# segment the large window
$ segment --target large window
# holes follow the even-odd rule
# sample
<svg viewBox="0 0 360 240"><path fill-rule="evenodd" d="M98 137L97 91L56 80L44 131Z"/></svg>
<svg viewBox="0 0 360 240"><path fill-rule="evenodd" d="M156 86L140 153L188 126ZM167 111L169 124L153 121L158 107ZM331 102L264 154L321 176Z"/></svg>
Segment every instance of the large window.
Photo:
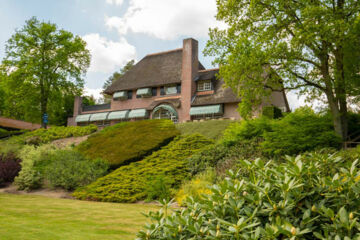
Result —
<svg viewBox="0 0 360 240"><path fill-rule="evenodd" d="M177 113L175 109L169 105L161 105L153 109L152 118L155 119L169 119L176 123L178 122L178 117Z"/></svg>
<svg viewBox="0 0 360 240"><path fill-rule="evenodd" d="M211 80L208 80L204 81L199 81L197 84L197 91L208 91L212 90L212 85Z"/></svg>

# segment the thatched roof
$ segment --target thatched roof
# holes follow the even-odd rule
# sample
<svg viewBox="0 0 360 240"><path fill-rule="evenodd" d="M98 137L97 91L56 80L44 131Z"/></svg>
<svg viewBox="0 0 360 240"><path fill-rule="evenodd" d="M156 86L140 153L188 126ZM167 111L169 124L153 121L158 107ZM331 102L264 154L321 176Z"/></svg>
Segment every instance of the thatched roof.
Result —
<svg viewBox="0 0 360 240"><path fill-rule="evenodd" d="M198 80L212 80L212 81L214 88L214 94L208 95L200 95L195 97L192 103L192 106L209 105L211 104L230 103L240 102L240 99L236 97L236 96L230 87L226 88L223 87L224 83L223 79L217 79L216 74L218 73L218 69L211 69L209 70L199 71L199 75Z"/></svg>
<svg viewBox="0 0 360 240"><path fill-rule="evenodd" d="M150 54L146 56L135 65L127 72L123 76L118 79L109 87L104 92L108 94L111 94L117 91L134 89L146 87L152 87L165 85L170 84L181 83L182 57L182 48L179 49L177 49L165 52ZM199 62L199 70L204 69L203 65Z"/></svg>

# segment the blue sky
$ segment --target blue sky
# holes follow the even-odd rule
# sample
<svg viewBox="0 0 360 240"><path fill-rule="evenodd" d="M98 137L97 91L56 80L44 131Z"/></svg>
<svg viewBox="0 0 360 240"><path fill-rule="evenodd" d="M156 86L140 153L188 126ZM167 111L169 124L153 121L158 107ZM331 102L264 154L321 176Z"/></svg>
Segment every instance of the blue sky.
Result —
<svg viewBox="0 0 360 240"><path fill-rule="evenodd" d="M201 52L204 48L208 39L207 34L209 27L218 25L215 19L216 9L215 0L151 0L40 0L1 0L0 17L0 58L4 58L5 44L17 28L21 28L30 17L35 16L40 20L49 21L58 25L58 27L72 32L84 38L92 54L92 61L91 66L86 76L86 88L96 95L106 79L115 71L121 68L127 61L134 59L138 61L147 54L181 47L183 38L194 37L199 41L200 61L208 68L212 67L210 58L205 58Z"/></svg>

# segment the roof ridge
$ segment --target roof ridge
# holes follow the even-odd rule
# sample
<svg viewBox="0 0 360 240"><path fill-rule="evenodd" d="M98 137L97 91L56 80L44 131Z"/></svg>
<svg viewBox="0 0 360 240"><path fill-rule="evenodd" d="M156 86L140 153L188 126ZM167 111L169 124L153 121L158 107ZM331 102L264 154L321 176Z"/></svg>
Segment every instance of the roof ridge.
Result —
<svg viewBox="0 0 360 240"><path fill-rule="evenodd" d="M150 54L147 54L146 57L151 56L153 56L165 54L177 51L183 50L183 48L179 48L175 49L166 51L159 52Z"/></svg>
<svg viewBox="0 0 360 240"><path fill-rule="evenodd" d="M198 72L203 72L212 71L219 70L219 68L214 68L210 69L198 70Z"/></svg>

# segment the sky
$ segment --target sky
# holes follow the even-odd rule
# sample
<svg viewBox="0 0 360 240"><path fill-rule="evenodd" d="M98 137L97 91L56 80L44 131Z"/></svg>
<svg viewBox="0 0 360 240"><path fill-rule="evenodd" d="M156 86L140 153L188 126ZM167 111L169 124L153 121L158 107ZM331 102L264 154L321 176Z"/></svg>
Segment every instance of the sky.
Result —
<svg viewBox="0 0 360 240"><path fill-rule="evenodd" d="M199 59L206 68L213 68L211 57L204 57L202 53L208 39L208 32L211 27L224 27L223 23L216 21L216 0L210 0L75 0L1 0L0 17L0 60L4 57L6 41L14 34L16 29L21 28L27 20L34 16L41 20L57 24L59 28L64 29L82 37L86 42L92 56L91 64L85 77L85 87L87 94L93 95L98 98L105 80L131 60L139 61L147 54L170 50L182 47L182 40L189 37L199 40ZM296 94L292 93L287 95L292 109L304 104L304 99L298 100Z"/></svg>

